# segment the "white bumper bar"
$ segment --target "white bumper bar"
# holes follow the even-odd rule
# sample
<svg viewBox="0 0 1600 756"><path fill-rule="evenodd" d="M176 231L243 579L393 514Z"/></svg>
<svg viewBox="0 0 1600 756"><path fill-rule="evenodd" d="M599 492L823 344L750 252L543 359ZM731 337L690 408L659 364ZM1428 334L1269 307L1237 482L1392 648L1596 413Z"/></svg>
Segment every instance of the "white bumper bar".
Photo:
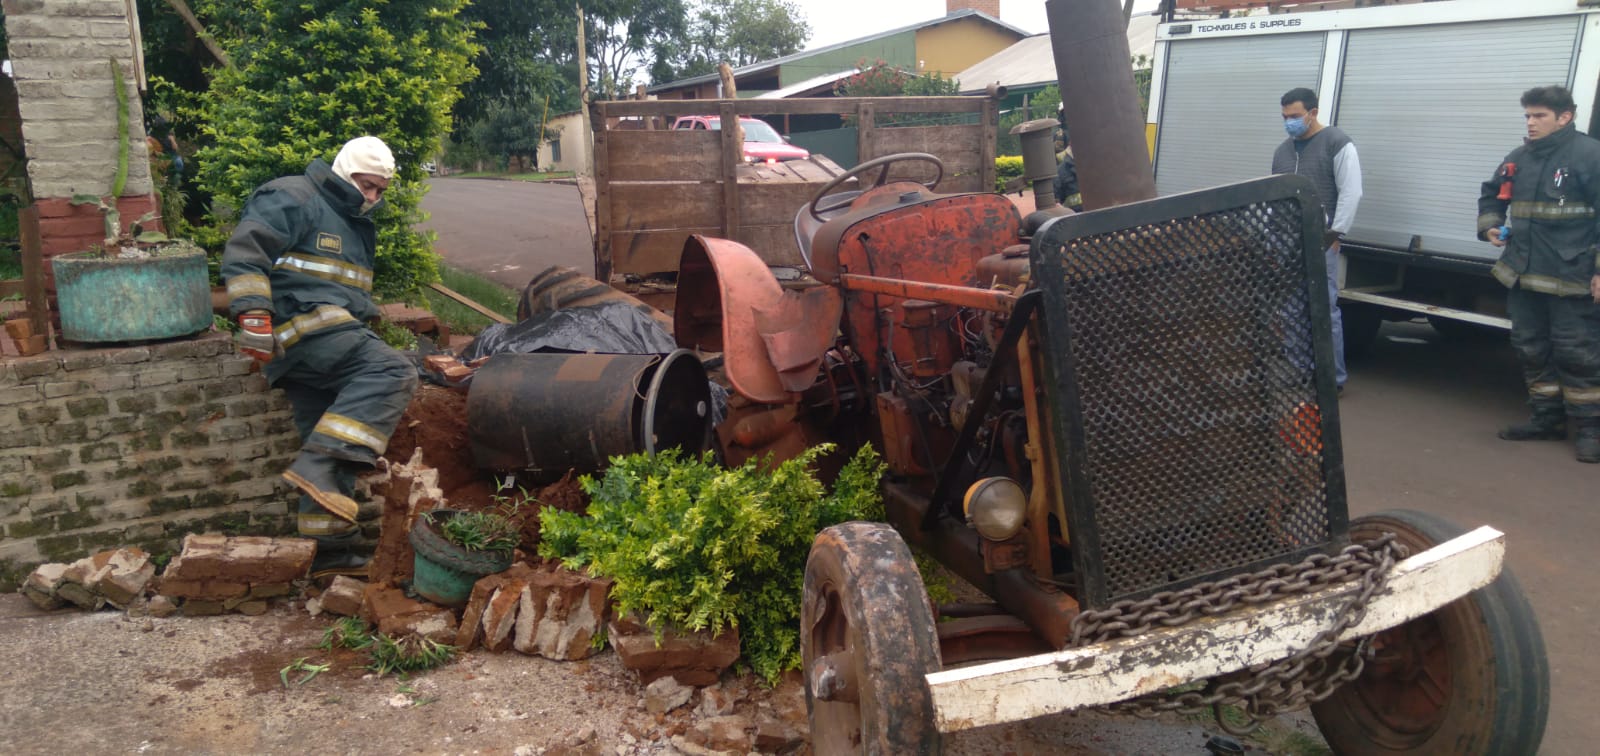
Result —
<svg viewBox="0 0 1600 756"><path fill-rule="evenodd" d="M1309 644L1327 626L1359 585L1354 582L1220 617L1203 618L1179 627L1074 649L932 673L926 676L932 691L938 730L951 732L1108 704L1287 657ZM1397 563L1384 587L1370 599L1364 620L1341 635L1344 641L1377 633L1429 613L1492 582L1501 570L1504 554L1504 535L1491 527L1481 528Z"/></svg>

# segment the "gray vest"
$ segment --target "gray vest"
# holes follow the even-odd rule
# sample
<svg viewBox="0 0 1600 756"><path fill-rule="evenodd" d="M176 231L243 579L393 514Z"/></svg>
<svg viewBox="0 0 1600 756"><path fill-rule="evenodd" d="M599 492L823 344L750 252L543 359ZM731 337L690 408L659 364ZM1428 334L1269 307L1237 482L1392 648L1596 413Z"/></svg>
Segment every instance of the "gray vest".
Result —
<svg viewBox="0 0 1600 756"><path fill-rule="evenodd" d="M1336 127L1326 126L1304 143L1303 149L1297 151L1292 138L1280 144L1274 153L1272 161L1272 174L1299 174L1311 180L1322 203L1326 221L1331 221L1338 202L1338 189L1334 173L1334 157L1351 141L1347 135Z"/></svg>

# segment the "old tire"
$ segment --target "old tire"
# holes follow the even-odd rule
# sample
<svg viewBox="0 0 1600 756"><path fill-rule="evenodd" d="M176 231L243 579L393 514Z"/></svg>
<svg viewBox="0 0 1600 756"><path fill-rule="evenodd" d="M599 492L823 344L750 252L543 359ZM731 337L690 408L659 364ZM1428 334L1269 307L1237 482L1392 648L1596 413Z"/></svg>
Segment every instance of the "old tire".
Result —
<svg viewBox="0 0 1600 756"><path fill-rule="evenodd" d="M1358 679L1338 689L1333 696L1311 707L1322 734L1336 754L1448 753L1453 754L1536 754L1546 725L1549 701L1549 671L1538 623L1515 577L1505 568L1493 583L1431 614L1375 636L1375 656ZM1351 540L1368 539L1389 531L1414 554L1465 532L1442 518L1415 511L1397 510L1358 519L1351 524Z"/></svg>
<svg viewBox="0 0 1600 756"><path fill-rule="evenodd" d="M892 528L880 523L850 522L828 528L815 538L806 566L802 612L801 643L812 752L819 754L924 754L940 752L940 736L934 724L932 700L924 675L941 667L939 644L933 615L920 575L904 542ZM816 691L831 685L818 676L830 662L841 671L834 678L849 680L844 692Z"/></svg>

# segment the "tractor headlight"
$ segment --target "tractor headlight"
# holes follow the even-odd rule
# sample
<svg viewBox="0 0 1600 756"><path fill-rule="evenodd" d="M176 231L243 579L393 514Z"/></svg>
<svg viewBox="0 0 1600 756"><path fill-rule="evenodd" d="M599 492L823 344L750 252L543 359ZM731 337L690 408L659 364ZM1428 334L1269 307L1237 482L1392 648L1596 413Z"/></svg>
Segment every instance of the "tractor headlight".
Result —
<svg viewBox="0 0 1600 756"><path fill-rule="evenodd" d="M991 477L976 481L969 488L964 496L963 507L967 520L983 537L995 541L1002 541L1013 537L1024 525L1027 512L1027 495L1021 486L1014 480L1004 477Z"/></svg>

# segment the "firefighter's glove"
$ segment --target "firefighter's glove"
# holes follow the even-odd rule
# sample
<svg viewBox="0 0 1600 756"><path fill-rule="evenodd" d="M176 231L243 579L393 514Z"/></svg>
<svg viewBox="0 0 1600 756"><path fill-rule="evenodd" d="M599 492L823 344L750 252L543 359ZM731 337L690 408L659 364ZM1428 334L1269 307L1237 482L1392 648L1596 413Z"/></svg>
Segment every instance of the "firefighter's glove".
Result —
<svg viewBox="0 0 1600 756"><path fill-rule="evenodd" d="M276 344L272 331L272 318L269 312L262 310L253 310L241 314L237 320L240 329L237 340L239 352L259 362L269 362L274 356Z"/></svg>

